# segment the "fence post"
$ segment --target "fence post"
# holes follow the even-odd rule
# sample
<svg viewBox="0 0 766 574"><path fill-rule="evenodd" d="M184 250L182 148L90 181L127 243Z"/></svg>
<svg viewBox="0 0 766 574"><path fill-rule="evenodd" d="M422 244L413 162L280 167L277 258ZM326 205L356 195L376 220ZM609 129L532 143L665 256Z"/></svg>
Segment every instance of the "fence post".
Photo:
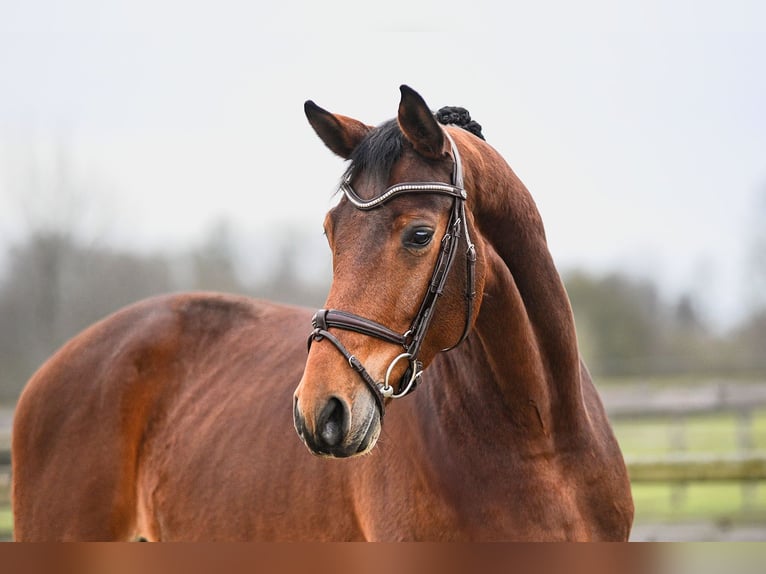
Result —
<svg viewBox="0 0 766 574"><path fill-rule="evenodd" d="M680 453L687 451L686 430L686 417L680 414L676 414L670 421L669 430L669 440L671 451ZM678 511L686 502L688 490L688 483L684 481L679 481L671 485L670 490L670 504L674 511Z"/></svg>
<svg viewBox="0 0 766 574"><path fill-rule="evenodd" d="M754 449L754 444L752 428L753 422L753 414L752 409L745 407L737 410L737 442L739 451L746 455ZM757 500L758 481L742 481L741 488L742 510L746 511L754 506Z"/></svg>

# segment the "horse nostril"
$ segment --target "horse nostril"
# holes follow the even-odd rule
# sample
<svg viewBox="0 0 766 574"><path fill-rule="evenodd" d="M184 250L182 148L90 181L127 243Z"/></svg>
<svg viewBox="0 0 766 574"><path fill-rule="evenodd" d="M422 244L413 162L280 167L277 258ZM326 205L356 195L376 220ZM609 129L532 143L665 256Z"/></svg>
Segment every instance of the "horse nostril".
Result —
<svg viewBox="0 0 766 574"><path fill-rule="evenodd" d="M294 399L293 411L294 421L294 425L296 430L300 436L304 436L305 427L305 423L303 418L298 407L298 400L296 396Z"/></svg>
<svg viewBox="0 0 766 574"><path fill-rule="evenodd" d="M318 419L317 431L324 442L329 446L338 446L348 431L349 418L345 406L338 398L332 397L324 407Z"/></svg>

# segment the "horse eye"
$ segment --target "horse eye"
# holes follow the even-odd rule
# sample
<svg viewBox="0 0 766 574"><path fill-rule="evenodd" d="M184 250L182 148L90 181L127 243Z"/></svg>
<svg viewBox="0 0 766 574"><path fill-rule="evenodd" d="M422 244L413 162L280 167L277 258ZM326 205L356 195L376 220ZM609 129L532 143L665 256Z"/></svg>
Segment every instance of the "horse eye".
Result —
<svg viewBox="0 0 766 574"><path fill-rule="evenodd" d="M404 244L409 247L421 248L426 246L431 242L433 235L433 230L426 227L418 227L409 231L405 236Z"/></svg>

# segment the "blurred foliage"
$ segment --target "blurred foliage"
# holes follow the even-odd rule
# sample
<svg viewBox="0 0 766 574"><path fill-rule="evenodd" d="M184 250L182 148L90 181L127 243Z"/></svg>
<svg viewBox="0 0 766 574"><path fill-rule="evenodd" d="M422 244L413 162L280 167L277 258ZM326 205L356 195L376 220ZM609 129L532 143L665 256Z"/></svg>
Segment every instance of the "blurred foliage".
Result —
<svg viewBox="0 0 766 574"><path fill-rule="evenodd" d="M699 374L760 375L766 372L766 309L755 312L730 332L719 333L706 324L690 296L684 295L674 301L663 300L652 282L614 273L596 275L574 270L564 276L574 313L581 351L592 373L602 376Z"/></svg>
<svg viewBox="0 0 766 574"><path fill-rule="evenodd" d="M599 276L575 270L565 275L565 282L574 311L581 351L593 373L604 376L631 375L641 373L651 375L714 371L720 367L721 341L706 327L690 297L685 295L675 302L666 302L661 298L655 285L647 280L635 279L616 273Z"/></svg>

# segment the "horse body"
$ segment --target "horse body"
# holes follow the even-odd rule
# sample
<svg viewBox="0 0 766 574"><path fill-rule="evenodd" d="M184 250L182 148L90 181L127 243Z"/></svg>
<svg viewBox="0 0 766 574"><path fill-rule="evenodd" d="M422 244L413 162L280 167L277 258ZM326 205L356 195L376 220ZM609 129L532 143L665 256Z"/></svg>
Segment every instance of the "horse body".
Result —
<svg viewBox="0 0 766 574"><path fill-rule="evenodd" d="M461 332L465 314L461 277L467 264L459 262L435 308L433 322L421 354L425 367L415 394L387 406L385 425L370 391L333 347L317 336L306 359L305 339L312 314L310 310L227 295L206 293L165 296L138 303L89 328L56 353L31 380L17 405L13 438L13 497L16 540L77 539L225 540L627 540L634 511L624 462L591 379L579 356L568 299L546 247L542 223L527 190L495 151L460 129L448 128L462 154L471 209L468 216L478 253L476 317L468 317L469 335L457 348L440 353ZM444 230L447 198L401 197L391 211L368 216L341 202L327 218L326 227L334 255L334 279L327 303L404 329L417 308L437 256L434 248L409 245L403 256L397 239L411 227ZM336 153L347 154L371 131L361 123L307 108L307 115L323 141ZM421 162L422 142L413 142L416 153L405 151L388 178L394 182L426 179L443 181L448 165L435 145L437 161ZM397 352L392 345L356 333L338 335L378 380ZM408 119L420 104L403 91L399 122L409 139ZM416 290L394 283L396 265L403 265ZM372 240L363 233L382 235L396 228L395 241ZM355 174L356 187L375 186L375 179ZM296 427L305 444L319 456L311 456L295 434ZM359 281L359 268L370 274L367 281ZM367 238L368 250L352 248Z"/></svg>

